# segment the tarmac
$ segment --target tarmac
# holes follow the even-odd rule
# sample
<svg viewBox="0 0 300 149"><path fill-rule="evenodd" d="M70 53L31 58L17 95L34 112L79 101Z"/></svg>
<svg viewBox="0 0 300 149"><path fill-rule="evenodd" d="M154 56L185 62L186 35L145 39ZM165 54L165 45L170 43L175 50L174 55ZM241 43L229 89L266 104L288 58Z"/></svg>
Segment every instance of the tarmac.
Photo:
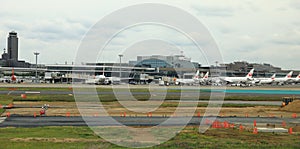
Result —
<svg viewBox="0 0 300 149"><path fill-rule="evenodd" d="M130 126L168 126L199 125L203 118L205 122L206 121L212 121L215 119L221 122L225 122L232 123L236 125L253 125L254 121L256 121L257 125L262 126L267 126L265 125L270 124L281 125L283 121L288 125L296 125L300 123L300 118L289 118L267 117L203 117L199 117L195 116L191 118L187 117L172 117L172 119L168 119L171 117L122 117L114 116L116 117L94 116L85 117L77 116L68 116L70 117L62 116L39 116L35 117L31 116L26 116L12 115L6 118L1 118L4 119L1 124L0 122L0 127L29 127L52 126L87 126L87 121L90 126L119 126L123 125ZM183 123L188 120L188 123ZM112 121L111 118L115 120L116 121Z"/></svg>

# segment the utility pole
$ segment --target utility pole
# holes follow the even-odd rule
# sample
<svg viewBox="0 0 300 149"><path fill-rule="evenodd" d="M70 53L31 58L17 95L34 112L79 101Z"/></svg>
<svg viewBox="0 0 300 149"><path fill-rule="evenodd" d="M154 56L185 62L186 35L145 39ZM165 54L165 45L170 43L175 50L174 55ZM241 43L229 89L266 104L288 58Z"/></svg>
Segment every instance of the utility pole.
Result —
<svg viewBox="0 0 300 149"><path fill-rule="evenodd" d="M120 73L119 71L119 76L121 79L121 67L122 59L123 55L121 54L118 55L120 60L119 65L120 68L119 69Z"/></svg>
<svg viewBox="0 0 300 149"><path fill-rule="evenodd" d="M35 76L35 81L37 84L38 80L37 68L38 66L38 55L41 53L35 52L34 53L35 57L36 55L36 63Z"/></svg>

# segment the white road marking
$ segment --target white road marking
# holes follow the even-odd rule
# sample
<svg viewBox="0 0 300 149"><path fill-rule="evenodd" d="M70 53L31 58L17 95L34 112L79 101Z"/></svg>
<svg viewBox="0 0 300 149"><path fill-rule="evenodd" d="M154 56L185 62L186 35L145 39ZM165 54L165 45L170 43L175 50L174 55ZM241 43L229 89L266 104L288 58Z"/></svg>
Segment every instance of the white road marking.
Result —
<svg viewBox="0 0 300 149"><path fill-rule="evenodd" d="M25 94L40 94L40 92L27 91L26 90Z"/></svg>
<svg viewBox="0 0 300 149"><path fill-rule="evenodd" d="M0 125L4 120L8 117L0 117Z"/></svg>
<svg viewBox="0 0 300 149"><path fill-rule="evenodd" d="M13 91L14 90L10 91L9 91L7 95L10 95Z"/></svg>

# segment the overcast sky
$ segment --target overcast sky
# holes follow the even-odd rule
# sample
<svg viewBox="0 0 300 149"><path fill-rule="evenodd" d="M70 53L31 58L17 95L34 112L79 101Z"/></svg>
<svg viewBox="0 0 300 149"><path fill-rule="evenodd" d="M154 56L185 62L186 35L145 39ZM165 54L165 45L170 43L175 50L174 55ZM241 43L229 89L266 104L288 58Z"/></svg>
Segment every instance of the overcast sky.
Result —
<svg viewBox="0 0 300 149"><path fill-rule="evenodd" d="M46 64L61 64L66 62L71 63L74 59L78 47L85 34L91 27L105 16L121 8L135 4L146 2L154 2L166 4L180 8L197 17L208 29L216 41L223 56L224 62L228 62L245 60L250 62L267 63L287 69L295 69L300 70L299 60L300 56L300 0L211 0L177 1L173 0L147 1L119 1L109 0L105 1L93 0L79 0L75 1L71 0L53 0L49 1L33 0L19 1L21 0L0 0L0 49L6 48L8 32L13 30L17 32L19 37L19 59L25 60L29 62L35 62L33 51L40 51L39 62ZM161 54L179 54L181 50L173 49L159 41L155 48L159 45L163 47L168 47L170 51ZM195 61L205 64L205 61L200 60L201 56L196 57L192 54L188 52L185 53ZM134 57L124 55L124 60L134 60ZM135 34L129 32L125 35L120 37L128 37ZM140 47L147 44L138 43L135 47ZM155 28L147 27L153 32L157 31ZM116 41L112 43L116 45L121 44ZM180 41L174 37L174 41ZM118 59L115 56L113 60Z"/></svg>

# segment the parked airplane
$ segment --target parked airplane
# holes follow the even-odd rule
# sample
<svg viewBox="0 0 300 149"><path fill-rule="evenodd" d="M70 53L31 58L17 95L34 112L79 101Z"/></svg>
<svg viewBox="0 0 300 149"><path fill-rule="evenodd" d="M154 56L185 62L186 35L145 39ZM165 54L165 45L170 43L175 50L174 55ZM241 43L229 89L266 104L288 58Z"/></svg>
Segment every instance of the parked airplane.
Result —
<svg viewBox="0 0 300 149"><path fill-rule="evenodd" d="M288 81L292 80L291 75L292 77L293 71L292 71L290 72L283 78L274 78L274 83L281 85L283 85L283 84L288 82Z"/></svg>
<svg viewBox="0 0 300 149"><path fill-rule="evenodd" d="M123 81L127 81L127 82L132 79L134 78L130 77L126 78L114 77L115 76L111 77L106 77L104 74L104 68L103 66L103 71L102 75L97 75L92 78L93 79L88 79L84 82L87 84L105 85L116 84L120 84L122 80Z"/></svg>
<svg viewBox="0 0 300 149"><path fill-rule="evenodd" d="M254 79L259 81L258 82L259 85L264 84L272 84L273 83L276 76L276 74L274 74L269 78L256 78Z"/></svg>
<svg viewBox="0 0 300 149"><path fill-rule="evenodd" d="M12 74L9 78L9 76L5 76L5 77L0 79L1 82L10 83L21 83L25 81L23 79L19 79L14 73L14 68L12 68Z"/></svg>
<svg viewBox="0 0 300 149"><path fill-rule="evenodd" d="M253 76L252 78L254 70L255 69L251 69L249 73L244 77L222 77L218 78L223 82L226 82L228 84L232 84L236 83L237 84L242 83L246 83L252 81L254 81Z"/></svg>
<svg viewBox="0 0 300 149"><path fill-rule="evenodd" d="M209 77L208 79L209 73L208 71L203 77L204 78L200 78L199 81L200 84L207 84L209 81Z"/></svg>
<svg viewBox="0 0 300 149"><path fill-rule="evenodd" d="M85 83L88 84L94 84L99 85L103 83L104 84L108 84L108 81L105 80L107 80L105 76L103 75L97 75L92 78L86 80Z"/></svg>
<svg viewBox="0 0 300 149"><path fill-rule="evenodd" d="M11 81L15 83L17 80L17 78L14 74L14 69L13 67L12 72Z"/></svg>
<svg viewBox="0 0 300 149"><path fill-rule="evenodd" d="M289 83L300 83L300 74L298 74L298 76L294 78L289 78L291 79L287 82Z"/></svg>
<svg viewBox="0 0 300 149"><path fill-rule="evenodd" d="M186 84L190 85L199 83L199 71L198 69L195 75L194 75L192 79L182 79L174 78L175 85Z"/></svg>
<svg viewBox="0 0 300 149"><path fill-rule="evenodd" d="M98 75L94 76L92 79L88 79L84 82L87 84L105 85L116 84L120 84L121 82L121 80L125 80L123 77L122 79L118 77L107 77L104 75ZM127 77L126 80L129 80Z"/></svg>

